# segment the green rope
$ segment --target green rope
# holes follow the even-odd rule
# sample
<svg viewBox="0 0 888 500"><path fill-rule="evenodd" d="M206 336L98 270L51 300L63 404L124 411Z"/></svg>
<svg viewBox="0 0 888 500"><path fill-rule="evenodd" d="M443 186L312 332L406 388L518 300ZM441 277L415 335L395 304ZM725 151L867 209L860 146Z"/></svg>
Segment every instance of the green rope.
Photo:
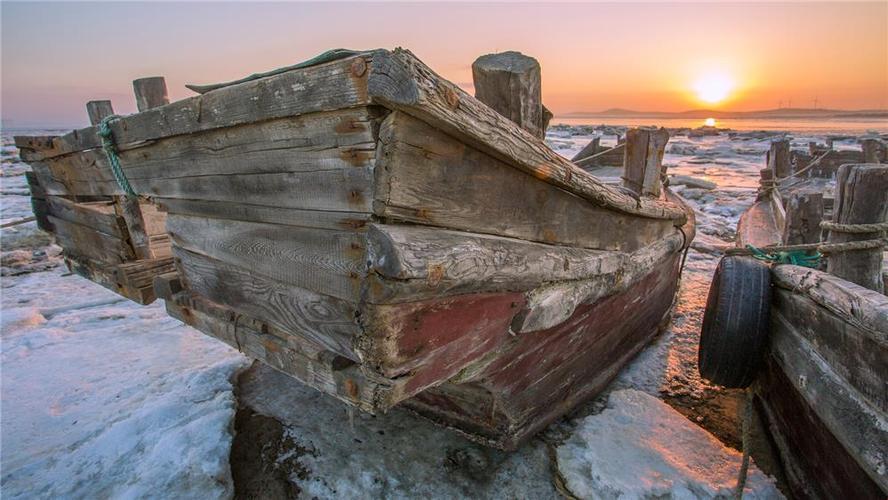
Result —
<svg viewBox="0 0 888 500"><path fill-rule="evenodd" d="M120 188L129 196L137 196L125 175L121 167L116 146L111 128L110 127L110 122L120 117L116 115L111 115L101 120L97 127L97 132L101 139L103 150L108 160L112 173Z"/></svg>
<svg viewBox="0 0 888 500"><path fill-rule="evenodd" d="M747 244L746 248L755 259L777 264L789 264L813 268L817 267L822 256L818 251L812 255L808 255L809 250L798 250L770 251Z"/></svg>

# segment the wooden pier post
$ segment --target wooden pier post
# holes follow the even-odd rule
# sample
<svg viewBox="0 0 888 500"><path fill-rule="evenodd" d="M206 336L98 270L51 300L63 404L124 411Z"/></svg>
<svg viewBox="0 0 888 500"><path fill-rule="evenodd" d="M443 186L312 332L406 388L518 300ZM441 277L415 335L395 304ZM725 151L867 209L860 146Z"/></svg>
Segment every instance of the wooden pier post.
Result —
<svg viewBox="0 0 888 500"><path fill-rule="evenodd" d="M96 100L94 101L90 101L86 103L86 107L90 122L91 125L95 126L105 118L114 114L112 104L110 100Z"/></svg>
<svg viewBox="0 0 888 500"><path fill-rule="evenodd" d="M138 79L133 81L133 85L137 106L139 112L165 105L169 103L168 95L164 77L147 77Z"/></svg>
<svg viewBox="0 0 888 500"><path fill-rule="evenodd" d="M623 186L637 194L656 197L660 195L661 187L661 179L664 173L662 167L662 161L669 135L665 128L656 129L644 128L627 129L626 138L626 148L624 154L624 163Z"/></svg>
<svg viewBox="0 0 888 500"><path fill-rule="evenodd" d="M536 59L514 51L481 56L472 63L472 70L475 89L475 97L537 137L544 138L546 122L541 97L541 69Z"/></svg>
<svg viewBox="0 0 888 500"><path fill-rule="evenodd" d="M768 157L767 167L770 168L778 179L788 177L791 173L790 150L790 145L789 140L785 139L776 140L771 143Z"/></svg>
<svg viewBox="0 0 888 500"><path fill-rule="evenodd" d="M881 163L882 150L884 146L879 139L868 137L859 140L863 154L863 159L864 163Z"/></svg>
<svg viewBox="0 0 888 500"><path fill-rule="evenodd" d="M820 224L823 219L824 206L822 193L800 193L791 195L786 204L786 214L783 238L783 245L790 245L816 243L821 240L821 233Z"/></svg>
<svg viewBox="0 0 888 500"><path fill-rule="evenodd" d="M845 164L838 169L833 222L841 224L869 224L888 221L888 165L868 164ZM828 254L827 271L832 274L878 292L884 292L882 272L883 252L881 248L846 251ZM885 233L853 233L830 230L828 239L828 243L838 243L867 240L883 237Z"/></svg>

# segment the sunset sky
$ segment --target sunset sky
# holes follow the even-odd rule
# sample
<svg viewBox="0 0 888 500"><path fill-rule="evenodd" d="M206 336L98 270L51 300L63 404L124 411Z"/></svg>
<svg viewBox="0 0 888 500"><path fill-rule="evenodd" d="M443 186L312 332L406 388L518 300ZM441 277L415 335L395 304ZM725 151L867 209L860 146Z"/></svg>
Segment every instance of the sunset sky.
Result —
<svg viewBox="0 0 888 500"><path fill-rule="evenodd" d="M888 104L888 1L869 3L521 3L324 3L2 3L2 119L5 127L86 126L85 102L92 99L111 99L118 114L136 110L130 81L138 77L164 75L173 100L192 95L183 84L220 82L298 62L330 48L408 48L439 73L471 91L471 61L485 53L514 49L537 58L542 65L544 103L557 114L619 107L640 110L678 111L701 108L755 110L789 106L830 108L853 109L884 109Z"/></svg>

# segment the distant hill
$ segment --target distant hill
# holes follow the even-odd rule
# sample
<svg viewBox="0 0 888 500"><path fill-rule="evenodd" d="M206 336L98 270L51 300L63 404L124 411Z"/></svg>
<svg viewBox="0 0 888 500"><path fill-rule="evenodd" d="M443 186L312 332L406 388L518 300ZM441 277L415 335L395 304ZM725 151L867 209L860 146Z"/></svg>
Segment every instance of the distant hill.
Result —
<svg viewBox="0 0 888 500"><path fill-rule="evenodd" d="M678 112L640 111L616 108L595 112L573 112L558 116L565 117L577 118L596 117L645 117L702 119L707 118L726 119L737 118L757 119L770 118L779 119L844 118L864 118L871 119L888 118L888 110L846 110L787 108L753 111L727 111L700 109Z"/></svg>

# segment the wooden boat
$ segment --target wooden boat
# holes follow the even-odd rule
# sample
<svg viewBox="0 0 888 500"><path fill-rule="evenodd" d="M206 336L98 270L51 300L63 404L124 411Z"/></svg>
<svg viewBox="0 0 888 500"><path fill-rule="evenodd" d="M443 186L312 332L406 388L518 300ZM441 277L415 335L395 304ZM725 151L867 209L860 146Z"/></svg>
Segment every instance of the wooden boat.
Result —
<svg viewBox="0 0 888 500"><path fill-rule="evenodd" d="M33 166L34 212L63 247L72 269L125 295L138 286L121 281L154 276L154 290L172 316L315 388L368 412L383 412L398 404L487 444L510 449L582 401L596 394L666 324L676 291L682 256L694 235L692 212L661 185L661 159L668 135L652 130L631 130L624 189L605 184L546 147L539 129L530 132L433 72L407 50L338 53L324 62L280 70L222 86L196 87L202 94L166 105L162 80L149 92L142 81L135 86L141 113L110 119L108 104L91 103L94 126L56 137L17 137L22 157ZM129 195L112 173L109 151L102 149L101 125L108 126L119 163L136 196ZM170 249L137 252L138 243L153 240L147 219L163 218ZM172 270L157 267L164 257L172 261Z"/></svg>
<svg viewBox="0 0 888 500"><path fill-rule="evenodd" d="M717 382L737 388L752 384L757 409L779 455L793 496L800 498L884 498L888 493L888 313L882 248L828 252L819 268L776 263L764 274L770 278L759 281L749 279L757 266L745 257L726 257L718 268L715 288L747 286L728 300L724 291L710 294L701 342L701 374ZM888 219L888 165L876 163L885 159L884 144L865 151L820 151L813 161L775 165L775 158L790 159L788 141L780 141L772 146L758 201L741 216L737 244L759 246L816 244L821 241L821 220L830 220L827 244L879 239L879 233L851 232L837 224L853 225L883 223ZM802 175L773 178L773 172L794 170ZM726 311L735 305L731 321ZM867 164L841 164L848 160ZM758 311L756 301L766 302Z"/></svg>

